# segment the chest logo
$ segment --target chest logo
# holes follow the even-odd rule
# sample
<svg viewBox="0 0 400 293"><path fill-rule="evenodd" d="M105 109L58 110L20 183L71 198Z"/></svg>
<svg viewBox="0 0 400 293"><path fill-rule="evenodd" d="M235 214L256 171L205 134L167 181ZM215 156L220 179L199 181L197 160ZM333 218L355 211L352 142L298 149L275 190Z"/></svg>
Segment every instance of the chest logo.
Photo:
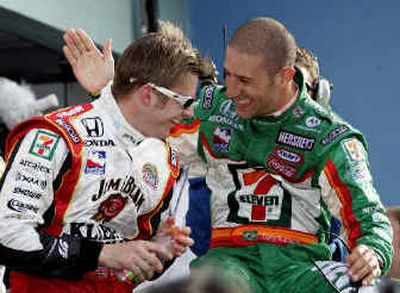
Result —
<svg viewBox="0 0 400 293"><path fill-rule="evenodd" d="M228 152L230 147L231 135L231 131L233 131L229 128L218 127L214 129L213 138L213 144L216 150L220 152Z"/></svg>
<svg viewBox="0 0 400 293"><path fill-rule="evenodd" d="M85 174L105 175L106 165L106 151L96 150L89 150L88 158L87 161L85 169Z"/></svg>
<svg viewBox="0 0 400 293"><path fill-rule="evenodd" d="M306 126L310 128L312 128L316 127L320 125L321 121L320 119L314 116L313 116L306 118Z"/></svg>
<svg viewBox="0 0 400 293"><path fill-rule="evenodd" d="M295 164L299 164L303 162L303 156L300 154L295 152L280 148L274 148L274 153L280 158L291 163Z"/></svg>
<svg viewBox="0 0 400 293"><path fill-rule="evenodd" d="M103 136L104 132L104 126L102 121L100 117L94 117L90 118L85 118L81 121L87 132L88 136L93 137L99 137Z"/></svg>
<svg viewBox="0 0 400 293"><path fill-rule="evenodd" d="M158 174L156 166L150 163L147 163L143 165L142 172L142 178L143 180L151 189L156 190L157 190L159 183Z"/></svg>
<svg viewBox="0 0 400 293"><path fill-rule="evenodd" d="M278 137L277 142L281 144L293 147L299 149L303 150L310 151L312 150L315 142L315 139L295 134L285 131L280 131Z"/></svg>

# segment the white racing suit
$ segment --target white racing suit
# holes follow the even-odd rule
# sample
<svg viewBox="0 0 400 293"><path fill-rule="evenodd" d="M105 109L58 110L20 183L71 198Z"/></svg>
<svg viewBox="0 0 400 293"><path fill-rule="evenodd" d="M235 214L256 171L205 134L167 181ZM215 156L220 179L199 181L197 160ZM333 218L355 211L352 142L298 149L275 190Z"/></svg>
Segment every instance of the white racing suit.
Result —
<svg viewBox="0 0 400 293"><path fill-rule="evenodd" d="M112 269L98 266L98 257L103 243L113 243L135 239L151 239L161 221L172 212L169 205L175 184L180 174L177 153L163 141L145 137L127 123L110 91L105 91L100 99L92 103L75 106L52 113L40 118L35 118L18 126L9 137L7 154L8 164L0 186L0 262L11 269L11 290L17 292L77 290L92 292L131 292L132 288L117 279Z"/></svg>

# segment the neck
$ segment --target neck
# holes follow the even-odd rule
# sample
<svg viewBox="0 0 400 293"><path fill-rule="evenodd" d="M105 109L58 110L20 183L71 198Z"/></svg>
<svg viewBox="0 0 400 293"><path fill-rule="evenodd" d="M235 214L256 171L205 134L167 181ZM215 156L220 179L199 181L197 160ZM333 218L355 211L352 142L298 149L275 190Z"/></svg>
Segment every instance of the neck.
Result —
<svg viewBox="0 0 400 293"><path fill-rule="evenodd" d="M151 131L152 127L151 120L149 122L148 116L152 115L146 115L146 111L143 111L136 97L126 97L119 100L118 104L123 115L129 124L143 135L147 137L156 137Z"/></svg>
<svg viewBox="0 0 400 293"><path fill-rule="evenodd" d="M296 100L298 93L298 88L297 84L293 81L291 83L286 89L280 97L280 102L275 112L270 114L270 116L278 116L290 108L290 107Z"/></svg>

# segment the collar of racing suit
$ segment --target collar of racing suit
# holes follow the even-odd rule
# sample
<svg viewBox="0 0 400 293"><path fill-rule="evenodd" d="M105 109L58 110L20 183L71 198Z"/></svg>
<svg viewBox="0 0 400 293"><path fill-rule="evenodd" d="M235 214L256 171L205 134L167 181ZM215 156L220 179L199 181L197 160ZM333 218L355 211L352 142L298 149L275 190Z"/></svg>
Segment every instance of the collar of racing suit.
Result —
<svg viewBox="0 0 400 293"><path fill-rule="evenodd" d="M93 102L93 106L97 108L97 110L101 112L103 117L108 117L112 122L112 133L120 133L123 138L129 139L136 144L142 141L146 138L143 134L130 125L123 115L117 103L115 98L112 94L111 89L111 85L109 85L102 90L100 98Z"/></svg>

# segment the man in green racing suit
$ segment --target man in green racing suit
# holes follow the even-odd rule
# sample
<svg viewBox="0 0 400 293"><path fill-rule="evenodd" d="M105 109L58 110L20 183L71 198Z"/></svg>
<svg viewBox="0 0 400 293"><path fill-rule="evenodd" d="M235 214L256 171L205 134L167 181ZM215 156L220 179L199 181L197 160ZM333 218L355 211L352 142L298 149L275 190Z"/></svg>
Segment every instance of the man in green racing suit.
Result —
<svg viewBox="0 0 400 293"><path fill-rule="evenodd" d="M276 64L244 44L257 44L257 33L272 34L277 39L276 34L289 35L282 25L272 19L262 18L249 21L236 31L228 45L225 65L226 77L226 86L209 86L202 89L193 120L174 129L174 137L181 138L199 129L198 152L207 164L206 181L212 193L211 198L212 229L211 248L207 254L194 261L193 266L208 264L221 269L222 274L231 279L239 277L248 284L253 292L336 292L349 291L358 284L366 285L390 267L392 255L392 229L372 182L363 135L333 113L323 108L308 96L301 72L293 69L294 58L288 57L283 68L278 70L272 81L262 83L262 70L267 71ZM343 226L343 237L351 251L346 263L333 262L327 242L330 221L333 216L338 218ZM180 147L183 156L190 155L185 148ZM284 46L289 47L292 39L288 36ZM278 93L280 101L274 99L273 93ZM267 97L269 104L262 104ZM272 27L276 32L267 31ZM271 108L275 101L276 109Z"/></svg>

